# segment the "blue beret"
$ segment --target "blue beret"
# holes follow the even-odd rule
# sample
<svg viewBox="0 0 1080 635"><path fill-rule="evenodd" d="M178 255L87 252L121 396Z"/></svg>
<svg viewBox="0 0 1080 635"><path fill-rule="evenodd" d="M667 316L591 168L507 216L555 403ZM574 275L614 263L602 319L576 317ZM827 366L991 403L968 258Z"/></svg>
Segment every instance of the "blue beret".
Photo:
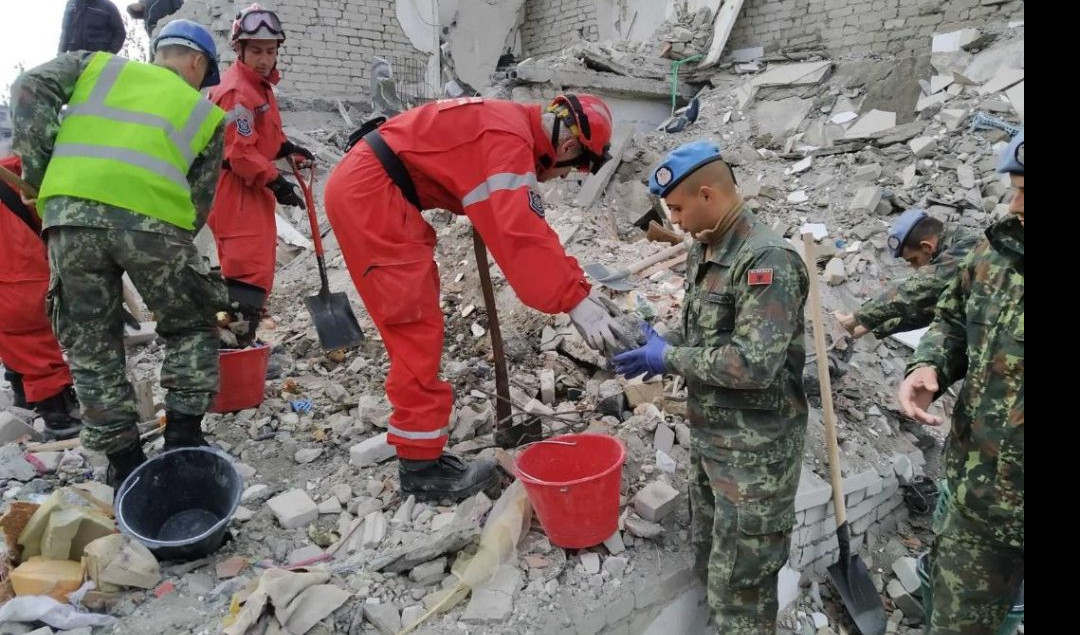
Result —
<svg viewBox="0 0 1080 635"><path fill-rule="evenodd" d="M910 234L916 225L923 220L928 217L927 211L919 208L913 208L907 210L902 214L898 218L891 227L888 234L887 244L894 257L901 257L903 248Z"/></svg>
<svg viewBox="0 0 1080 635"><path fill-rule="evenodd" d="M649 189L652 194L661 197L665 197L683 180L702 166L715 161L722 160L720 145L707 141L693 141L680 146L666 155L652 171L649 178Z"/></svg>
<svg viewBox="0 0 1080 635"><path fill-rule="evenodd" d="M1024 130L1016 134L1000 156L996 172L1023 175L1024 173Z"/></svg>

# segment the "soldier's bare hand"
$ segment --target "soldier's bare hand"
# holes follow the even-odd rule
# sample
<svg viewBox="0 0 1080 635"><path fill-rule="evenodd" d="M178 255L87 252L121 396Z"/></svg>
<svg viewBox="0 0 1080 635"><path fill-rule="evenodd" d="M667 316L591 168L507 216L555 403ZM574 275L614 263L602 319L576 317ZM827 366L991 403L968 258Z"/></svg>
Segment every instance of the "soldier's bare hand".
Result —
<svg viewBox="0 0 1080 635"><path fill-rule="evenodd" d="M928 410L938 389L938 382L937 371L932 367L921 367L916 369L905 378L899 390L898 397L902 409L907 416L927 425L936 426L942 423L942 418L929 413Z"/></svg>
<svg viewBox="0 0 1080 635"><path fill-rule="evenodd" d="M847 314L836 310L833 315L837 322L841 324L853 337L857 339L867 334L869 330L857 321L853 314Z"/></svg>

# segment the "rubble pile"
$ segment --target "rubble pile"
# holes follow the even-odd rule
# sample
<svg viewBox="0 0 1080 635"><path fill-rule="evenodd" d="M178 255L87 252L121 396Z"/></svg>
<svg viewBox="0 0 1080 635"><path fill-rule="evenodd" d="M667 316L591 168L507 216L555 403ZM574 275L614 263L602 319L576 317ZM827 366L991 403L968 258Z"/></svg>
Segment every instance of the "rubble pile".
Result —
<svg viewBox="0 0 1080 635"><path fill-rule="evenodd" d="M535 520L519 538L511 558L467 590L460 583L500 502L481 494L454 506L421 503L398 493L393 449L385 441L390 408L382 390L389 362L355 291L331 232L325 237L331 288L348 293L368 340L355 351L324 351L301 302L318 285L307 225L297 211L281 217L278 285L270 299L271 318L258 333L287 362L258 408L206 416L207 436L235 458L245 486L227 545L203 560L116 573L105 555L131 545L103 544L88 564L64 574L77 588L88 577L100 583L96 606L120 618L110 633L242 633L272 623L293 633L398 633L442 603L453 607L430 617L414 632L521 633L673 632L662 611L693 588L686 481L690 439L684 381L676 376L648 382L615 377L605 358L588 347L564 316L545 316L522 306L494 266L498 312L510 367L514 413L541 419L545 435L592 431L615 435L626 446L618 531L594 549L566 550L552 545ZM698 118L679 133L651 132L629 136L605 185L569 181L542 185L550 225L578 261L623 269L681 240L643 184L662 153L692 138L719 141L753 211L800 247L800 228L815 225L825 310L849 312L907 270L885 247L885 231L896 213L917 205L947 223L981 230L1002 212L1008 187L993 170L995 154L1023 119L1023 27L994 32L943 34L906 84L900 80L894 59L809 59L781 64L761 56L741 57L676 91L700 101ZM903 509L900 488L924 474L935 477L942 433L904 421L894 400L912 340L852 339L829 319L830 358L845 478L873 477L858 489L847 489L849 505L879 496L892 501L892 524L867 522L860 544L890 614L890 633L915 634L922 619L912 559L928 547L928 520ZM493 445L495 390L486 312L472 255L469 221L439 210L424 213L436 229L446 333L443 373L456 392L448 451L469 457L493 457L509 468L513 457ZM103 473L105 461L73 444L58 451L37 447L33 413L5 406L0 391L0 480L11 516L24 503L44 506L69 485ZM707 49L712 19L690 13L665 26L662 48L590 43L558 58L579 60L591 72L668 82L671 59L684 59ZM793 633L838 633L849 627L841 605L811 566L796 568L803 552L828 540L828 517L810 520L806 515L828 506L828 493L799 519L808 534L782 575L783 627ZM678 329L686 255L665 259L634 275L630 292L604 291L630 318ZM350 128L337 112L284 112L288 133L320 157L320 180L340 156ZM827 475L821 415L815 408L811 414L804 464L804 484ZM133 378L154 381L161 343L132 344L129 357ZM7 565L0 578L15 582L28 545L9 536ZM75 565L90 549L49 539L50 552ZM819 404L815 360L809 355L804 379L814 407ZM160 387L149 394L149 418L161 415ZM596 187L596 204L582 207L577 197ZM542 60L527 60L521 67L549 73ZM46 524L60 532L62 511L55 511ZM524 71L509 80L523 86L532 82Z"/></svg>

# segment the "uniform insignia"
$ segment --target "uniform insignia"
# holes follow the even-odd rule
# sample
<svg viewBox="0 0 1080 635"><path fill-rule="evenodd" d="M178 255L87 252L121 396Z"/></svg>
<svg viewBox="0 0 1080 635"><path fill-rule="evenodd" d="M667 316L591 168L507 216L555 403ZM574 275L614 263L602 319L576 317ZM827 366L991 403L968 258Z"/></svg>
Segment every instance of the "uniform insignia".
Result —
<svg viewBox="0 0 1080 635"><path fill-rule="evenodd" d="M748 271L747 284L751 286L767 286L772 284L773 278L773 268L763 268L761 269L753 269Z"/></svg>
<svg viewBox="0 0 1080 635"><path fill-rule="evenodd" d="M236 106L231 114L236 126L236 131L240 136L247 137L253 135L253 115L248 109L242 106Z"/></svg>
<svg viewBox="0 0 1080 635"><path fill-rule="evenodd" d="M529 204L530 208L539 216L543 219L545 216L545 211L543 201L541 195L534 190L530 189L528 190Z"/></svg>
<svg viewBox="0 0 1080 635"><path fill-rule="evenodd" d="M668 167L664 166L657 169L655 176L656 182L662 187L671 182L673 175L672 171Z"/></svg>

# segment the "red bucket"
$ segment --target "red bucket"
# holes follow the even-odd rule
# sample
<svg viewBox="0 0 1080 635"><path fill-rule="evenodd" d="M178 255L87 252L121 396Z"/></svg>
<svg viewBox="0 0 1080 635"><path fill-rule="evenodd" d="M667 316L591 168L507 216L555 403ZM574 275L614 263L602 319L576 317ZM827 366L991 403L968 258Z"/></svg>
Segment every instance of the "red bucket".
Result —
<svg viewBox="0 0 1080 635"><path fill-rule="evenodd" d="M227 413L257 407L264 400L264 387L271 346L264 343L245 349L220 349L219 354L219 391L209 410L216 413Z"/></svg>
<svg viewBox="0 0 1080 635"><path fill-rule="evenodd" d="M585 548L599 544L615 533L618 523L622 468L626 454L624 446L614 437L597 434L571 434L557 437L528 446L515 460L515 472L524 485L537 516L551 543L564 548Z"/></svg>

